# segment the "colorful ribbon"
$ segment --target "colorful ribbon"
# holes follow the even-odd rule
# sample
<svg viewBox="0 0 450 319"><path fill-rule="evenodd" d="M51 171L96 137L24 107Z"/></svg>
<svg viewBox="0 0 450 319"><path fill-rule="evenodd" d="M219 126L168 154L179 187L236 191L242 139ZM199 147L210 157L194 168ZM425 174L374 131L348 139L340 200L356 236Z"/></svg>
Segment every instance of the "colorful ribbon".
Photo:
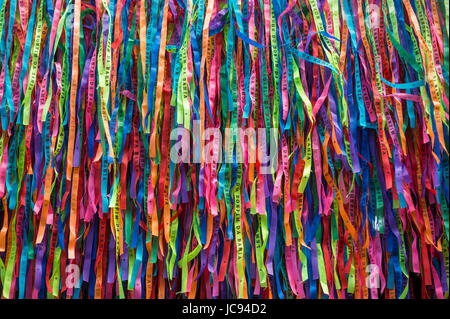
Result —
<svg viewBox="0 0 450 319"><path fill-rule="evenodd" d="M344 299L351 298L449 298L449 2L445 0L150 0L0 0L0 222L0 286L2 298L279 298Z"/></svg>

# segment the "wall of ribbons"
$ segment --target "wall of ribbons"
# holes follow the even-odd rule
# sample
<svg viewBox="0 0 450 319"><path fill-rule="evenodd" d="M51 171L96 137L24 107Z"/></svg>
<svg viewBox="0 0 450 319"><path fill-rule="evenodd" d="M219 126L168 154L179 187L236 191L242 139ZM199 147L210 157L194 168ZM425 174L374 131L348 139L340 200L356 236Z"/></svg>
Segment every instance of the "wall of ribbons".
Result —
<svg viewBox="0 0 450 319"><path fill-rule="evenodd" d="M0 0L0 294L5 299L161 298L371 299L449 298L449 0ZM228 138L227 132L234 131L251 133Z"/></svg>

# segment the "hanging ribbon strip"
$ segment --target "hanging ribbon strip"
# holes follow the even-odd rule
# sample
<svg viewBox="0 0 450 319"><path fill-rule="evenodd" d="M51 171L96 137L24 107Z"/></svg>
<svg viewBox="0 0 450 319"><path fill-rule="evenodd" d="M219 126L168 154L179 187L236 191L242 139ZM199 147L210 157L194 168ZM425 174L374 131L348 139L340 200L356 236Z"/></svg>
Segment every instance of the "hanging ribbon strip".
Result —
<svg viewBox="0 0 450 319"><path fill-rule="evenodd" d="M443 0L0 0L0 130L0 289L2 298L234 298L449 298L449 1ZM232 130L246 133L226 138Z"/></svg>

